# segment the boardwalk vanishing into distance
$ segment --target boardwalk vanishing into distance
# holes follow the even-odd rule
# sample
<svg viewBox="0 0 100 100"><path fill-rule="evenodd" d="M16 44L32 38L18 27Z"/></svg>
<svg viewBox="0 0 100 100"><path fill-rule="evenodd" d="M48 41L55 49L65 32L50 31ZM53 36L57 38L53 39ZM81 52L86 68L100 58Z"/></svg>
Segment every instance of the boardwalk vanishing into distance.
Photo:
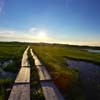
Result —
<svg viewBox="0 0 100 100"><path fill-rule="evenodd" d="M14 84L12 90L8 99L9 100L30 100L30 66L28 60L28 51L30 47L28 46L26 50L24 52L22 59L21 68L18 74Z"/></svg>
<svg viewBox="0 0 100 100"><path fill-rule="evenodd" d="M21 68L17 76L13 86L9 97L8 100L30 100L30 65L28 61L28 51L30 47L28 46L26 50L24 52L22 59ZM40 80L41 88L42 88L45 99L46 100L64 100L63 96L60 93L56 86L53 82L51 77L48 72L46 68L40 61L37 56L33 53L32 49L30 49L30 52L32 56L35 61L35 65L38 70L38 72Z"/></svg>
<svg viewBox="0 0 100 100"><path fill-rule="evenodd" d="M32 49L30 49L30 52L32 56L35 61L35 66L37 67L39 74L40 81L41 87L42 88L45 99L46 100L64 100L63 96L61 94L54 83L53 83L52 79L49 74L47 70L46 69L46 68L40 61L36 55L36 54L33 53Z"/></svg>
<svg viewBox="0 0 100 100"><path fill-rule="evenodd" d="M27 66L25 67L30 66L29 62L28 61L28 54L27 54L30 47L28 46L24 52L22 59L21 66L23 67Z"/></svg>

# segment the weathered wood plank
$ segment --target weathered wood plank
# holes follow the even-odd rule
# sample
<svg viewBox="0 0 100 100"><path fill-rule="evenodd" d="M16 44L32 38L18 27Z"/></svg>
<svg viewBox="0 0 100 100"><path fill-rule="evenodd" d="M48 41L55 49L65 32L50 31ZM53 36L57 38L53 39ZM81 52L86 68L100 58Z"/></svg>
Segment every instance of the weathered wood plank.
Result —
<svg viewBox="0 0 100 100"><path fill-rule="evenodd" d="M35 65L40 66L38 65L43 65L38 58L32 51L32 49L30 49L30 52L35 61Z"/></svg>
<svg viewBox="0 0 100 100"><path fill-rule="evenodd" d="M15 81L15 84L14 84L12 89L8 100L30 100L30 68L28 62L28 55L27 54L29 47L25 50L25 51L23 55L22 62L22 66L23 66L25 67L23 67L21 67L21 68L19 72ZM28 66L26 67L24 66Z"/></svg>
<svg viewBox="0 0 100 100"><path fill-rule="evenodd" d="M43 65L41 66L36 66L38 70L39 74L40 80L51 80L51 78L48 72L44 66Z"/></svg>
<svg viewBox="0 0 100 100"><path fill-rule="evenodd" d="M28 46L26 50L24 52L22 59L21 66L30 66L29 62L28 61L28 53L27 53L30 47Z"/></svg>
<svg viewBox="0 0 100 100"><path fill-rule="evenodd" d="M51 78L48 72L44 66L43 65L38 58L32 51L32 49L30 49L31 54L34 60L35 60L35 64L38 70L39 74L40 80L51 80Z"/></svg>
<svg viewBox="0 0 100 100"><path fill-rule="evenodd" d="M42 64L36 56L35 61L35 65L42 65Z"/></svg>
<svg viewBox="0 0 100 100"><path fill-rule="evenodd" d="M41 81L41 84L45 98L47 100L64 100L64 99L60 93L55 85L52 81Z"/></svg>
<svg viewBox="0 0 100 100"><path fill-rule="evenodd" d="M43 67L43 65L39 60L36 55L32 52L32 48L30 51L32 56L33 56L33 58L35 61L36 62L37 59L40 63L40 65L37 63L35 63L35 64L38 70L40 79L41 86L44 94L45 100L64 100L63 96L62 96L54 83L53 83L49 74L45 67L44 65Z"/></svg>
<svg viewBox="0 0 100 100"><path fill-rule="evenodd" d="M10 96L8 100L30 100L30 84L17 84L13 86Z"/></svg>
<svg viewBox="0 0 100 100"><path fill-rule="evenodd" d="M29 83L30 81L30 68L28 67L21 67L21 68L19 72L15 81L15 83Z"/></svg>

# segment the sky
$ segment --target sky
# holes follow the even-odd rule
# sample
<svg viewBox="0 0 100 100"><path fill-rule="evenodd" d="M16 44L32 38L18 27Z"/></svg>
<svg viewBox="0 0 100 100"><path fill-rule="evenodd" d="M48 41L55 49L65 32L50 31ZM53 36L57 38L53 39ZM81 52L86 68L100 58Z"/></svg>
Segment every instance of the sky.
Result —
<svg viewBox="0 0 100 100"><path fill-rule="evenodd" d="M15 41L34 42L40 42L59 43L81 45L93 45L100 46L100 0L0 0L0 41Z"/></svg>

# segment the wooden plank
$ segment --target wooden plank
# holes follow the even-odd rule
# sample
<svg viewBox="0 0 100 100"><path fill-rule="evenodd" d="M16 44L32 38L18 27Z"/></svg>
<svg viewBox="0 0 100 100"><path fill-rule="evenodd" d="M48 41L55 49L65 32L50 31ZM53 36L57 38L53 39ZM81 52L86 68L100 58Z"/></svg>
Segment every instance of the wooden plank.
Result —
<svg viewBox="0 0 100 100"><path fill-rule="evenodd" d="M45 66L37 64L38 63L35 63L36 66L38 70L40 79L41 86L44 94L45 100L64 100L64 99L57 88L55 84L53 83L49 74L45 67ZM39 62L39 60L36 56L32 51L32 49L30 50L32 57L33 55L33 57L35 61L36 62L37 58Z"/></svg>
<svg viewBox="0 0 100 100"><path fill-rule="evenodd" d="M28 67L21 67L21 68L19 72L15 81L15 83L29 83L30 81L30 68Z"/></svg>
<svg viewBox="0 0 100 100"><path fill-rule="evenodd" d="M30 49L31 55L32 55L34 60L35 60L35 64L38 70L39 74L40 80L51 80L51 78L48 72L44 66L42 64L37 57L32 51L32 49Z"/></svg>
<svg viewBox="0 0 100 100"><path fill-rule="evenodd" d="M27 52L29 48L29 46L25 51L23 55L22 62L22 66L28 66L26 67L21 67L20 71L19 72L15 81L15 84L14 84L12 89L8 100L30 100L30 68L28 64L28 57Z"/></svg>
<svg viewBox="0 0 100 100"><path fill-rule="evenodd" d="M39 74L40 80L51 80L51 78L48 72L44 66L36 66L38 70Z"/></svg>
<svg viewBox="0 0 100 100"><path fill-rule="evenodd" d="M35 61L35 65L42 65L42 64L38 58L36 56Z"/></svg>
<svg viewBox="0 0 100 100"><path fill-rule="evenodd" d="M35 65L40 66L38 65L43 65L38 58L33 52L31 48L30 51L30 52L32 56L35 61Z"/></svg>
<svg viewBox="0 0 100 100"><path fill-rule="evenodd" d="M42 88L45 98L45 100L64 100L64 99L60 93L55 85L52 81L41 81L41 84Z"/></svg>
<svg viewBox="0 0 100 100"><path fill-rule="evenodd" d="M8 100L30 100L30 84L16 84L18 85L14 85L12 89L11 93Z"/></svg>
<svg viewBox="0 0 100 100"><path fill-rule="evenodd" d="M29 62L28 61L28 53L27 53L30 47L28 46L23 55L22 59L21 66L30 66Z"/></svg>

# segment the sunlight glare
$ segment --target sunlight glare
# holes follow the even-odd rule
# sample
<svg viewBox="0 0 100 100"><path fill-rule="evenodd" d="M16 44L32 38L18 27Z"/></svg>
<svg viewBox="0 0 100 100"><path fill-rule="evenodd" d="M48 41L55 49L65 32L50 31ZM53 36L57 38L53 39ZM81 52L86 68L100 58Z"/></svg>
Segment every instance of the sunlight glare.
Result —
<svg viewBox="0 0 100 100"><path fill-rule="evenodd" d="M46 38L46 32L42 31L41 30L38 34L38 38L42 38L42 39Z"/></svg>

